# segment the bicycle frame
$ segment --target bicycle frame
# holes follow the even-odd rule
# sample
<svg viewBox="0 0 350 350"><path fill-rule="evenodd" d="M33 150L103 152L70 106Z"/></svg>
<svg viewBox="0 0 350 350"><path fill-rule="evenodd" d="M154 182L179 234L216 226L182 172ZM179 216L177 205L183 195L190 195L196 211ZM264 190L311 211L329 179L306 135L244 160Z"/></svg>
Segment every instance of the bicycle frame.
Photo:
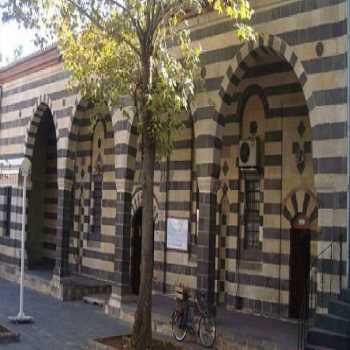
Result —
<svg viewBox="0 0 350 350"><path fill-rule="evenodd" d="M174 317L172 322L173 332L174 330L174 323L183 333L179 337L173 333L176 339L181 342L185 339L187 333L195 335L199 338L202 345L206 347L210 347L214 344L216 331L215 324L215 320L213 325L214 327L214 336L211 335L212 339L212 343L208 344L202 339L203 333L203 323L205 327L207 323L209 318L211 318L208 305L206 303L204 298L200 298L196 295L192 303L188 298L182 299L180 304L177 304L176 310L173 314L173 318ZM205 328L204 333L208 329Z"/></svg>
<svg viewBox="0 0 350 350"><path fill-rule="evenodd" d="M195 324L198 323L200 318L208 315L208 311L207 310L203 310L203 306L199 301L197 297L195 297L194 303L192 303L188 300L185 301L184 309L181 311L184 312L184 325L188 331L192 334L199 334L199 327L195 328ZM196 318L196 311L198 315ZM195 322L196 320L197 319L197 322Z"/></svg>

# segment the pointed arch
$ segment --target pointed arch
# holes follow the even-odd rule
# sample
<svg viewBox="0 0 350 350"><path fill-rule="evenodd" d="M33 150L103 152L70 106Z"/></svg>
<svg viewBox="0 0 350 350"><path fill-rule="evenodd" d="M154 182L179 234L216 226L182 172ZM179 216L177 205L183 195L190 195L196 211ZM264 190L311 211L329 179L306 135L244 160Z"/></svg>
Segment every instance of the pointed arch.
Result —
<svg viewBox="0 0 350 350"><path fill-rule="evenodd" d="M199 177L209 178L213 177L218 179L220 171L220 160L221 156L220 151L223 141L225 124L232 114L232 105L237 99L236 91L239 85L243 80L247 70L246 60L255 56L270 54L276 55L289 64L293 71L304 95L310 120L311 128L313 127L315 101L312 86L308 78L302 63L298 57L285 41L275 35L260 34L256 41L243 44L232 59L227 69L218 92L220 102L213 106L197 109L195 113L195 117L196 140L205 139L206 157L197 156L197 172ZM206 125L201 124L204 119ZM200 148L195 152L201 152Z"/></svg>
<svg viewBox="0 0 350 350"><path fill-rule="evenodd" d="M131 213L131 217L133 218L137 211L139 209L143 207L143 195L142 188L137 188L133 194L132 196ZM159 220L159 203L154 193L153 198L153 204L154 222L156 228Z"/></svg>
<svg viewBox="0 0 350 350"><path fill-rule="evenodd" d="M287 195L283 201L282 206L282 213L285 219L289 222L291 226L293 221L297 216L301 214L308 219L309 225L317 224L318 214L319 202L315 194L308 188L301 187L293 190Z"/></svg>

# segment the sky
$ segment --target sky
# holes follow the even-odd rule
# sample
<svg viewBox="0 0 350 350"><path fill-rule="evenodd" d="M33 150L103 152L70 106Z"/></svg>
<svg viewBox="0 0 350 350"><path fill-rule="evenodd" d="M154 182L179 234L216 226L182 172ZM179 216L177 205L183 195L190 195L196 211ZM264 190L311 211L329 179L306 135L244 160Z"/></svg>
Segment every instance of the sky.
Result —
<svg viewBox="0 0 350 350"><path fill-rule="evenodd" d="M15 22L4 24L0 23L0 52L5 59L4 62L0 63L0 67L12 62L13 60L13 52L19 45L23 45L23 56L26 56L38 50L35 46L33 41L35 37L34 32L23 28L19 28L17 23ZM7 56L10 60L10 62L6 62Z"/></svg>

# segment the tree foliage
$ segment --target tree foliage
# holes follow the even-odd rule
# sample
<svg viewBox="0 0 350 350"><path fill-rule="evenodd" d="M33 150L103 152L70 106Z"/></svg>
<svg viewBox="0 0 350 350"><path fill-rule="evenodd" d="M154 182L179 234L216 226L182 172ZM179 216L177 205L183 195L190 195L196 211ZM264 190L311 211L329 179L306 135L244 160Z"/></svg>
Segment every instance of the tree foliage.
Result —
<svg viewBox="0 0 350 350"><path fill-rule="evenodd" d="M137 125L142 135L143 121L140 117L144 103L142 96L145 92L142 71L142 62L146 56L150 57L151 80L147 93L147 108L153 113L150 131L157 146L157 153L161 155L171 152L175 131L181 127L181 123L174 116L183 109L188 110L196 90L196 85L199 81L200 55L200 47L193 47L185 18L190 14L198 14L210 7L232 19L232 28L241 40L254 38L254 33L249 24L253 13L248 0L64 0L6 0L1 6L3 20L17 19L27 27L38 29L41 35L37 35L37 43L43 45L49 41L57 41L67 69L72 72L71 85L79 88L82 95L93 101L96 111L107 103L110 108L120 107L126 112L123 96L132 96L134 104ZM177 44L180 50L173 50L176 54L169 49Z"/></svg>
<svg viewBox="0 0 350 350"><path fill-rule="evenodd" d="M155 155L169 154L172 150L174 137L182 124L176 116L183 110L189 111L199 83L200 59L201 47L192 43L187 18L200 13L210 8L232 19L232 29L240 40L253 40L255 35L249 24L253 13L248 0L51 0L3 0L0 8L4 20L16 19L28 27L44 30L47 35L47 39L57 41L66 67L71 73L71 86L79 89L82 95L90 100L95 108L96 117L108 105L110 109L119 108L128 116L130 108L126 105L132 105L132 113L143 143L142 185L143 190L142 243L141 282L137 310L135 316L133 339L133 349L140 350L150 349L152 333L151 322L153 259L153 194ZM45 44L44 38L38 36L38 44Z"/></svg>

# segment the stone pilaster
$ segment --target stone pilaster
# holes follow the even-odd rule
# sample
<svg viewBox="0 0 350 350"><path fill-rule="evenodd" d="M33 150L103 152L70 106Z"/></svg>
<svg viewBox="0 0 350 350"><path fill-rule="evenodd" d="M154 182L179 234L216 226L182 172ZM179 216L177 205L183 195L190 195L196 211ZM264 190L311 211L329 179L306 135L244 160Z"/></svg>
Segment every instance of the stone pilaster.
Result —
<svg viewBox="0 0 350 350"><path fill-rule="evenodd" d="M72 195L70 189L59 189L58 192L57 215L56 247L56 259L54 271L54 276L61 278L65 277L69 275L69 244L70 232L72 227L73 211Z"/></svg>
<svg viewBox="0 0 350 350"><path fill-rule="evenodd" d="M211 178L198 178L199 196L199 227L197 245L197 289L206 293L208 303L213 306L215 299L215 250L216 228L217 186L218 180Z"/></svg>
<svg viewBox="0 0 350 350"><path fill-rule="evenodd" d="M129 189L130 186L124 187L121 191L118 185L117 200L116 229L115 258L114 264L115 272L114 270L115 279L112 288L112 292L107 307L107 313L118 315L123 301L126 300L131 293L130 282L130 241L131 219L131 203L132 195Z"/></svg>

